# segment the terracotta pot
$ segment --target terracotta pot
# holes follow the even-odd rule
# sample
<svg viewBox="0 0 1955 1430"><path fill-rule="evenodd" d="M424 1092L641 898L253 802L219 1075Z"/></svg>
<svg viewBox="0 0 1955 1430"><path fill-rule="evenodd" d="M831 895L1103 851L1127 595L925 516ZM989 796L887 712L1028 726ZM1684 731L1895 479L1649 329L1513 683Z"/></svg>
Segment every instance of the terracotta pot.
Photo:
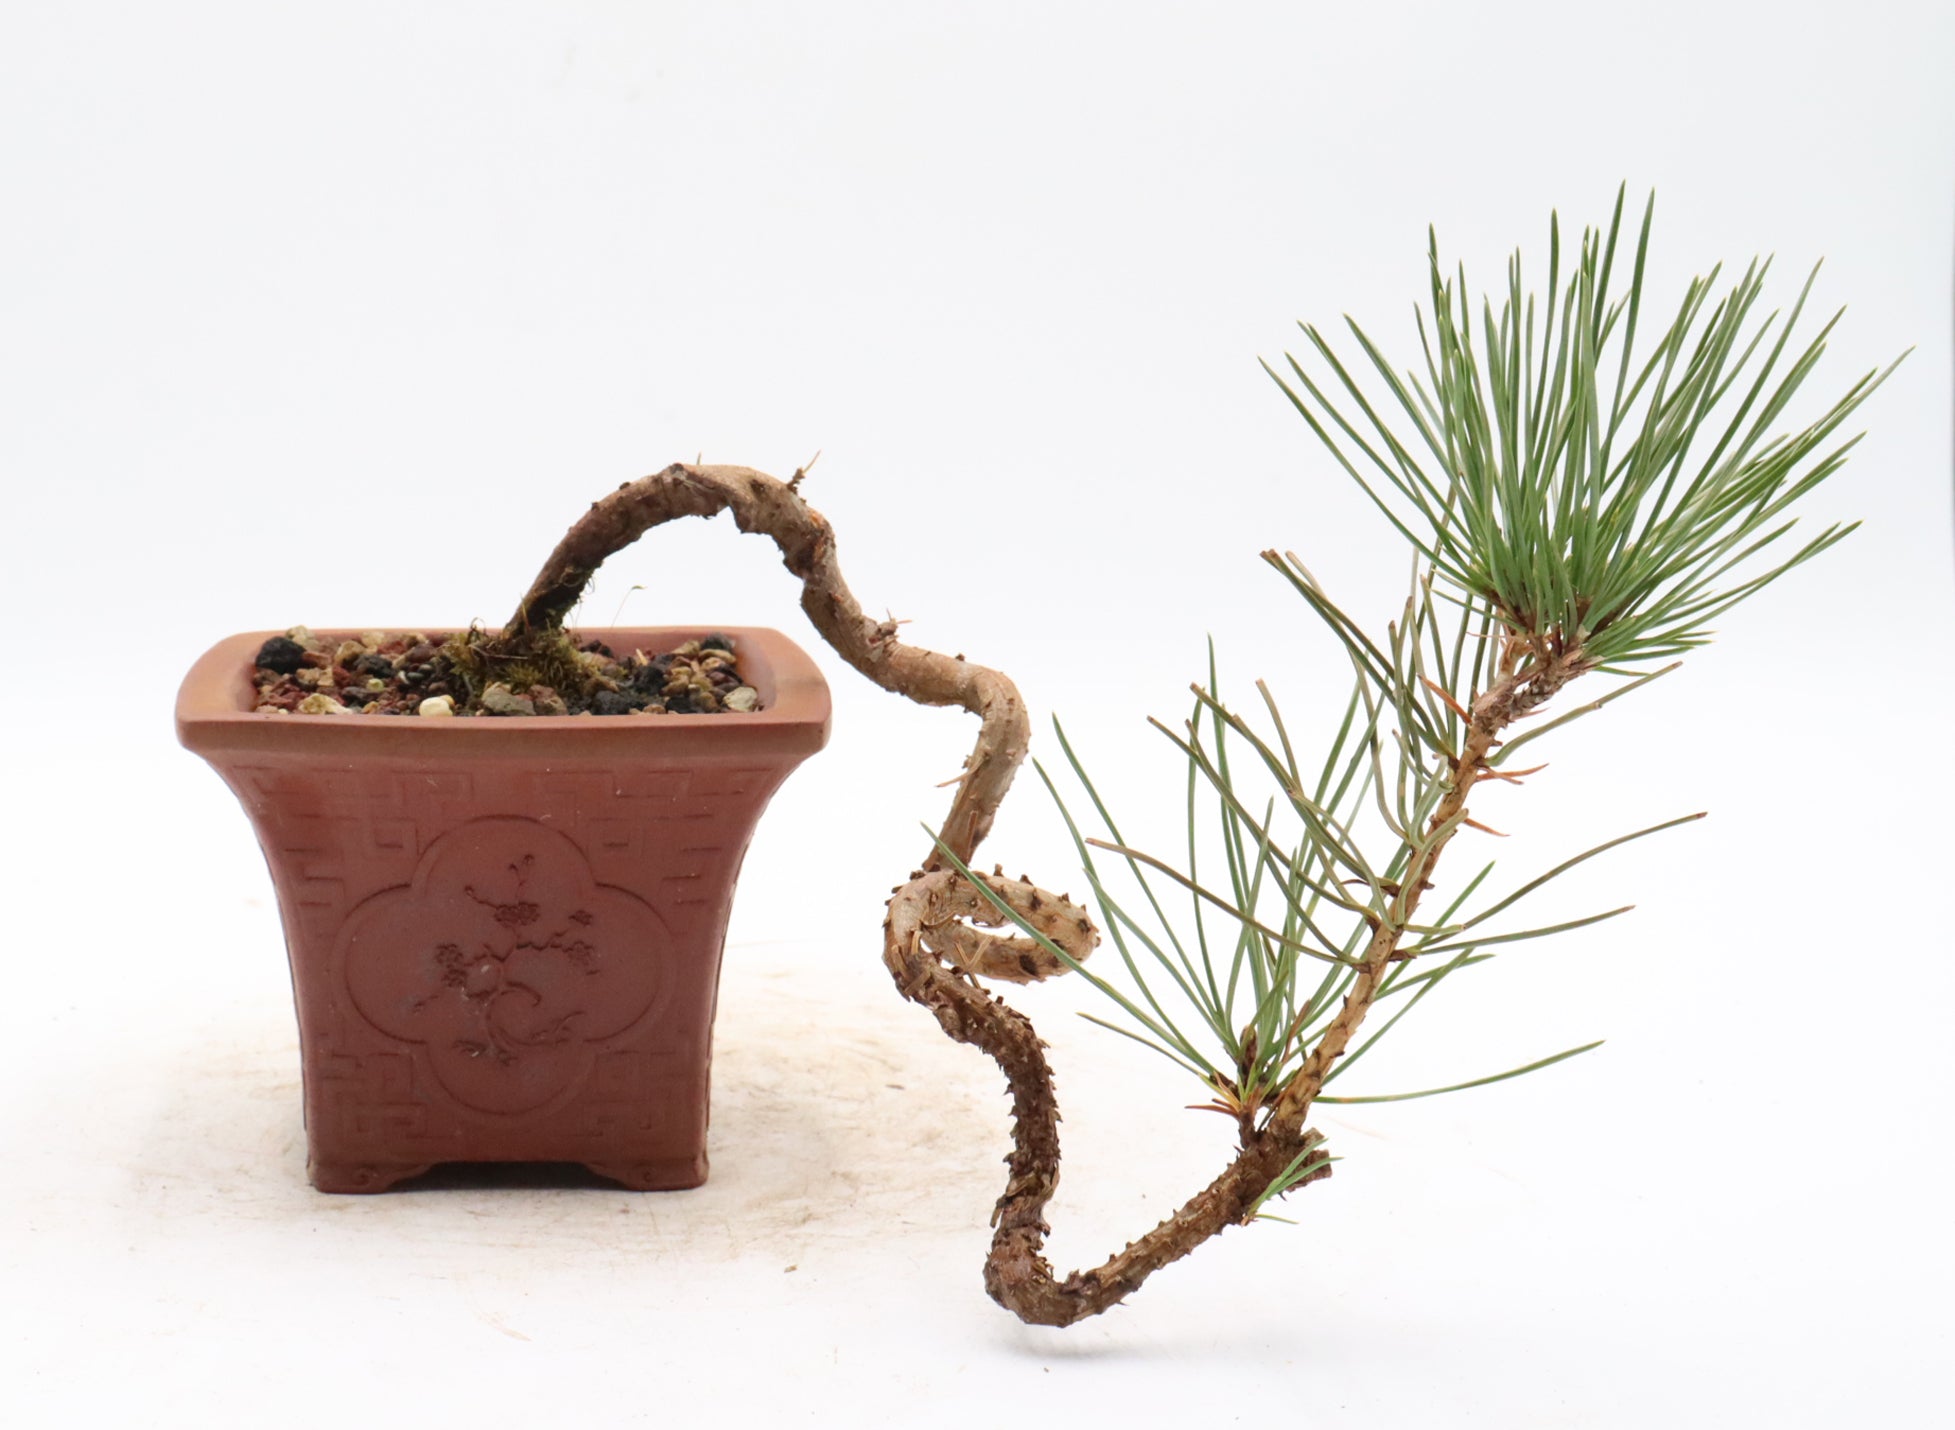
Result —
<svg viewBox="0 0 1955 1430"><path fill-rule="evenodd" d="M251 664L268 631L230 637L202 656L183 682L175 712L180 741L216 768L249 813L276 886L295 990L311 1180L323 1192L375 1192L442 1162L575 1162L638 1190L692 1187L705 1180L711 1037L722 948L737 874L760 813L789 772L827 741L829 689L808 655L771 629L725 629L762 708L749 714L482 718L303 716L252 712ZM710 631L677 628L586 631L620 650L664 651ZM319 632L329 645L355 632Z"/></svg>

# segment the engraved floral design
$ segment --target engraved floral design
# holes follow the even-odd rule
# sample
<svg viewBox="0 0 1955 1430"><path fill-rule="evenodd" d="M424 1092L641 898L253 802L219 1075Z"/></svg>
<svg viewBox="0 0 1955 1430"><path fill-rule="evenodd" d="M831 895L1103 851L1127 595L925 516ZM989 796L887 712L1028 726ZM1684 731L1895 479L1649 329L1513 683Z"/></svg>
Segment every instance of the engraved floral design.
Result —
<svg viewBox="0 0 1955 1430"><path fill-rule="evenodd" d="M340 937L346 986L358 1013L384 1034L421 1046L437 1082L461 1102L482 1111L519 1112L543 1105L582 1080L591 1067L591 1046L622 1033L650 1011L659 988L655 952L665 941L665 926L650 906L621 890L597 884L582 853L568 838L533 819L499 818L472 821L432 843L408 885L377 893L354 911Z"/></svg>
<svg viewBox="0 0 1955 1430"><path fill-rule="evenodd" d="M519 897L501 901L478 892L473 884L463 887L464 896L491 912L494 922L516 938L482 940L472 951L450 941L434 950L444 988L454 989L479 1020L478 1033L456 1039L453 1049L472 1057L489 1057L499 1067L512 1067L526 1049L568 1042L581 1009L538 1018L545 1001L540 991L510 973L510 958L524 952L557 952L588 978L600 974L599 953L589 941L559 928L539 938L536 926L544 915L540 904L520 896L536 866L534 853L507 867ZM569 921L588 929L596 916L580 907L567 915Z"/></svg>

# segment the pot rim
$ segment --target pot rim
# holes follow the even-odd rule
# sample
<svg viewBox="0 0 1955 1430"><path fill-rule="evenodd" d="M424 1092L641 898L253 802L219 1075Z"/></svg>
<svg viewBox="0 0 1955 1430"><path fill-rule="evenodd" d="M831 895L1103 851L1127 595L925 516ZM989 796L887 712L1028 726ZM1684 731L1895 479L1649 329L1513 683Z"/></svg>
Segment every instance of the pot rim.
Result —
<svg viewBox="0 0 1955 1430"><path fill-rule="evenodd" d="M743 677L760 694L761 708L750 713L634 715L430 718L352 714L308 716L253 711L252 663L262 643L283 631L244 632L219 641L194 663L181 685L174 710L179 743L200 754L229 751L287 752L297 754L379 754L432 759L463 758L515 748L537 755L552 747L607 758L622 752L742 756L761 751L812 753L828 741L832 709L828 685L809 655L780 631L764 627L678 625L655 627L574 627L571 633L580 640L596 638L615 648L665 649L718 633L733 641ZM327 642L357 638L361 630L333 628L313 632ZM392 624L385 630L438 632L459 626Z"/></svg>

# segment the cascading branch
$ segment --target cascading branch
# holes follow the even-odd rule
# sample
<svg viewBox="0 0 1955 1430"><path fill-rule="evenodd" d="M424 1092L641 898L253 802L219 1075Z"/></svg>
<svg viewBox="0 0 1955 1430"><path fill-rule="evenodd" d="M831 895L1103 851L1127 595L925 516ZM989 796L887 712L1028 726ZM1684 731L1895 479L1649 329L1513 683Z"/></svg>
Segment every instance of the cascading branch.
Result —
<svg viewBox="0 0 1955 1430"><path fill-rule="evenodd" d="M1611 297L1624 206L1620 192L1607 230L1586 232L1564 287L1559 223L1551 223L1547 291L1538 306L1514 257L1500 311L1483 301L1477 327L1463 272L1447 280L1432 242L1431 312L1419 317L1424 372L1396 370L1356 323L1357 373L1308 325L1309 359L1271 372L1319 438L1414 550L1415 574L1404 610L1378 639L1336 605L1296 555L1264 554L1343 649L1353 681L1342 719L1321 757L1302 759L1266 685L1254 720L1224 700L1213 659L1182 727L1157 725L1178 751L1189 816L1187 844L1167 858L1130 846L1062 729L1056 740L1097 821L1089 835L1045 769L1124 975L1106 979L1082 966L1100 936L1085 910L1030 883L970 868L1028 745L1029 721L1014 685L998 671L897 641L895 622L869 620L840 576L832 529L789 483L740 467L674 466L604 497L570 530L485 658L505 661L561 641L562 621L601 561L659 523L722 511L778 544L815 628L857 671L922 704L959 705L980 717L980 733L922 869L892 894L883 956L901 992L1000 1065L1014 1103L1013 1145L984 1278L991 1295L1027 1322L1066 1325L1114 1306L1153 1272L1331 1170L1323 1138L1306 1124L1314 1106L1447 1093L1546 1067L1595 1043L1428 1091L1366 1096L1327 1091L1441 984L1498 948L1617 916L1624 908L1539 928L1514 923L1515 907L1562 873L1616 846L1702 816L1694 814L1619 836L1494 897L1483 895L1495 865L1457 878L1452 843L1473 829L1472 791L1488 779L1518 784L1534 770L1509 767L1522 747L1675 669L1674 657L1705 643L1717 616L1848 534L1848 525L1790 544L1793 505L1841 466L1854 442L1835 433L1892 369L1868 374L1803 428L1777 429L1822 354L1836 317L1785 362L1812 280L1787 314L1754 318L1769 264L1756 262L1711 305L1720 270L1694 282L1650 349L1637 351L1652 207L1644 213L1626 293ZM1105 1023L1182 1066L1237 1128L1237 1153L1208 1187L1100 1266L1058 1277L1043 1256L1044 1210L1058 1182L1058 1113L1043 1042L982 980L1029 981L1073 970L1111 1001ZM1513 735L1574 679L1616 678L1594 698Z"/></svg>
<svg viewBox="0 0 1955 1430"><path fill-rule="evenodd" d="M1027 1319L1062 1324L1104 1309L1155 1269L1329 1171L1332 1158L1306 1119L1317 1104L1398 1100L1460 1090L1544 1068L1597 1046L1595 1042L1427 1091L1347 1096L1337 1081L1451 976L1493 958L1497 948L1625 914L1625 907L1541 927L1518 922L1516 906L1563 873L1614 847L1701 817L1695 813L1619 836L1494 897L1492 863L1456 874L1451 846L1467 830L1489 831L1470 814L1472 791L1484 781L1522 782L1514 757L1530 743L1676 668L1674 657L1704 644L1721 613L1846 536L1849 524L1794 542L1795 504L1840 467L1856 441L1837 432L1892 369L1868 373L1805 425L1780 430L1839 317L1794 347L1811 276L1788 313L1756 316L1770 263L1755 261L1721 294L1718 269L1692 282L1654 340L1639 347L1653 202L1645 208L1625 292L1610 291L1622 252L1623 193L1605 230L1587 231L1566 274L1558 220L1551 220L1546 294L1528 293L1517 253L1500 307L1471 300L1463 270L1449 279L1431 239L1429 312L1418 315L1422 369L1399 371L1355 321L1348 328L1362 359L1348 365L1320 330L1306 324L1307 354L1269 371L1323 444L1414 550L1416 572L1404 610L1377 640L1338 606L1296 554L1263 553L1345 651L1352 690L1326 753L1303 758L1269 689L1258 681L1255 719L1225 701L1213 661L1179 730L1154 722L1180 754L1189 825L1186 845L1168 858L1131 847L1062 729L1057 740L1097 827L1086 831L1045 769L1126 977L1118 982L1078 969L1118 1010L1106 1023L1186 1069L1237 1128L1236 1160L1172 1217L1099 1269L1056 1279L1039 1254L1057 1135L1023 1121L987 1278L996 1296ZM1514 734L1575 679L1619 677L1593 699Z"/></svg>

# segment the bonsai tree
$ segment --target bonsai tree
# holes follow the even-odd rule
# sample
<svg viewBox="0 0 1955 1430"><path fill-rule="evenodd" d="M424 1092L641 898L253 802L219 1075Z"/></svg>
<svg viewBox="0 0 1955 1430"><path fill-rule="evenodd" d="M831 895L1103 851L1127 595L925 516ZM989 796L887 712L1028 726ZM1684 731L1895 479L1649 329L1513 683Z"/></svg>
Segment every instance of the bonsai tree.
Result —
<svg viewBox="0 0 1955 1430"><path fill-rule="evenodd" d="M1098 916L1025 880L978 872L973 863L1029 746L1029 718L1015 686L999 671L899 641L893 622L867 618L842 577L833 530L790 481L734 466L675 465L605 496L565 536L499 636L473 635L486 659L565 667L564 619L604 559L664 521L730 511L741 528L775 541L814 626L844 660L879 685L925 704L963 706L981 721L949 810L887 907L882 956L901 994L1000 1066L1013 1099L1013 1143L983 1276L989 1294L1027 1322L1066 1325L1114 1306L1155 1271L1333 1170L1313 1110L1345 1100L1337 1080L1441 985L1514 944L1620 915L1624 908L1539 928L1514 917L1530 895L1586 859L1701 815L1624 833L1499 894L1464 851L1479 785L1525 780L1537 741L1676 669L1679 657L1708 642L1718 616L1845 537L1850 524L1794 540L1796 503L1841 467L1855 441L1838 430L1892 369L1865 375L1802 425L1780 426L1822 354L1835 319L1793 346L1811 279L1787 312L1755 317L1770 263L1755 261L1724 288L1715 267L1663 315L1646 311L1644 283L1653 201L1628 249L1619 192L1611 219L1566 256L1552 220L1545 293L1527 292L1516 254L1497 308L1442 268L1434 237L1417 365L1400 368L1353 322L1354 358L1307 325L1305 355L1269 371L1337 465L1366 492L1417 562L1405 607L1379 631L1343 610L1294 553L1262 556L1334 639L1350 669L1350 697L1324 751L1298 747L1264 684L1253 714L1224 697L1212 660L1181 726L1155 723L1178 754L1170 778L1190 792L1187 848L1167 857L1129 846L1063 730L1056 741L1091 810L1090 833L1041 767L1079 852ZM1041 1250L1060 1160L1058 1112L1045 1048L1031 1022L991 988L1069 972L1085 978L1110 1001L1108 1023L1183 1068L1237 1128L1234 1158L1172 1215L1096 1267L1058 1276ZM1579 1046L1516 1069L1467 1077L1442 1093L1528 1072L1588 1050ZM1103 929L1119 953L1117 978L1084 966Z"/></svg>

